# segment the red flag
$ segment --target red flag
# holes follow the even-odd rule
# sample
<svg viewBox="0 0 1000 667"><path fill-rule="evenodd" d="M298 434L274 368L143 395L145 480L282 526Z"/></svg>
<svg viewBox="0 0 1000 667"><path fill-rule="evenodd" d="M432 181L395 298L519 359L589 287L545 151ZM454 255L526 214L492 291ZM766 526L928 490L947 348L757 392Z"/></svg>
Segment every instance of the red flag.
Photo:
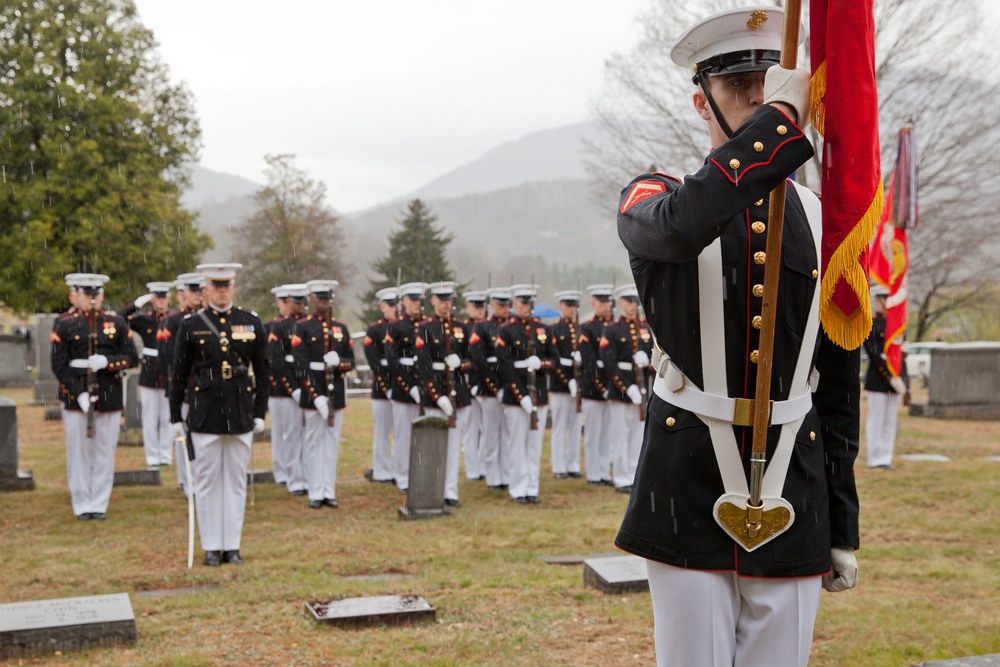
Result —
<svg viewBox="0 0 1000 667"><path fill-rule="evenodd" d="M823 217L822 270L820 317L824 329L832 341L847 349L855 349L865 340L871 328L867 249L882 213L883 195L879 157L877 92L875 82L873 0L811 0L812 121L824 138L822 187Z"/></svg>

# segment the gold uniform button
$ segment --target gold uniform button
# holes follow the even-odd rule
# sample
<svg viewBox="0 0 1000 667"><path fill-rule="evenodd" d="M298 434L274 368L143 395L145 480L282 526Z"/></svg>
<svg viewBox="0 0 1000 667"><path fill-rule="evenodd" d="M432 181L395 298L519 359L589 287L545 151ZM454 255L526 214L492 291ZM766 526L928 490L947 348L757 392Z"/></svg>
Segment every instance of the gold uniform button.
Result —
<svg viewBox="0 0 1000 667"><path fill-rule="evenodd" d="M764 148L764 147L763 143L758 141L754 143L753 147L756 152L762 152Z"/></svg>
<svg viewBox="0 0 1000 667"><path fill-rule="evenodd" d="M676 423L674 418L672 417L668 417L665 421L665 423L667 427L671 427Z"/></svg>
<svg viewBox="0 0 1000 667"><path fill-rule="evenodd" d="M764 294L764 286L761 284L754 284L752 291L753 295L758 298L762 298Z"/></svg>
<svg viewBox="0 0 1000 667"><path fill-rule="evenodd" d="M818 270L814 269L811 273L811 276L813 280L817 279L819 274Z"/></svg>
<svg viewBox="0 0 1000 667"><path fill-rule="evenodd" d="M223 317L224 318L220 318L220 323L225 323L226 321L227 320Z"/></svg>
<svg viewBox="0 0 1000 667"><path fill-rule="evenodd" d="M759 265L764 265L766 261L766 253L763 251L759 251L754 254L754 262Z"/></svg>
<svg viewBox="0 0 1000 667"><path fill-rule="evenodd" d="M762 234L766 230L766 226L763 222L759 221L754 221L751 226L752 231L756 234Z"/></svg>
<svg viewBox="0 0 1000 667"><path fill-rule="evenodd" d="M815 441L816 437L816 433L814 431L810 431L809 436L810 441Z"/></svg>
<svg viewBox="0 0 1000 667"><path fill-rule="evenodd" d="M776 130L779 135L784 135L786 134L788 130L786 126L784 125L780 125L778 126L777 126Z"/></svg>
<svg viewBox="0 0 1000 667"><path fill-rule="evenodd" d="M757 364L759 359L759 351L757 350L753 350L750 355L750 361L755 364Z"/></svg>
<svg viewBox="0 0 1000 667"><path fill-rule="evenodd" d="M753 205L758 207L760 206L764 203L764 199L763 198L758 200Z"/></svg>
<svg viewBox="0 0 1000 667"><path fill-rule="evenodd" d="M730 160L729 165L734 170L739 168L741 164L739 160L734 158L734 159Z"/></svg>
<svg viewBox="0 0 1000 667"><path fill-rule="evenodd" d="M758 331L761 327L762 317L759 315L752 317L752 325L754 329L758 329Z"/></svg>

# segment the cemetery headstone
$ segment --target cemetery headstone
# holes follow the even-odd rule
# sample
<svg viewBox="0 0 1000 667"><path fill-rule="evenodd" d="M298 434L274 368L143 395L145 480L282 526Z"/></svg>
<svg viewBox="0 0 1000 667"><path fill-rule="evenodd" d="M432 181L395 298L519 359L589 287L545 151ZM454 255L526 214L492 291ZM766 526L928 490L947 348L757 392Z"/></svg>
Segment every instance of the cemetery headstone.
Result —
<svg viewBox="0 0 1000 667"><path fill-rule="evenodd" d="M34 395L31 405L42 405L45 409L45 420L56 420L61 419L58 390L59 384L52 370L51 361L51 346L50 333L59 314L37 314L34 339L35 343L36 375L34 385Z"/></svg>
<svg viewBox="0 0 1000 667"><path fill-rule="evenodd" d="M437 610L420 595L389 595L346 599L326 602L307 602L304 607L314 620L339 627L350 628L421 623L435 623Z"/></svg>
<svg viewBox="0 0 1000 667"><path fill-rule="evenodd" d="M18 602L0 605L0 659L22 658L103 647L135 644L137 633L134 614L128 595L120 593L107 595Z"/></svg>
<svg viewBox="0 0 1000 667"><path fill-rule="evenodd" d="M601 558L592 558L584 561L584 585L591 588L595 588L609 594L648 590L648 578L645 560L636 556L613 556Z"/></svg>
<svg viewBox="0 0 1000 667"><path fill-rule="evenodd" d="M992 420L1000 419L1000 342L969 342L952 344L932 349L931 354L932 359L928 381L928 402L923 410L923 415L931 418Z"/></svg>
<svg viewBox="0 0 1000 667"><path fill-rule="evenodd" d="M405 520L451 515L444 501L445 472L447 456L448 425L446 420L435 417L423 417L413 421L410 452L409 483L406 506L398 509L400 519Z"/></svg>
<svg viewBox="0 0 1000 667"><path fill-rule="evenodd" d="M1000 667L1000 654L992 654L986 655L960 658L938 661L918 663L914 663L913 667Z"/></svg>
<svg viewBox="0 0 1000 667"><path fill-rule="evenodd" d="M162 483L160 471L159 467L151 467L143 469L115 471L114 476L113 486L160 486Z"/></svg>
<svg viewBox="0 0 1000 667"><path fill-rule="evenodd" d="M16 407L15 403L6 397L0 397L0 491L34 490L35 486L32 471L18 470L18 449Z"/></svg>

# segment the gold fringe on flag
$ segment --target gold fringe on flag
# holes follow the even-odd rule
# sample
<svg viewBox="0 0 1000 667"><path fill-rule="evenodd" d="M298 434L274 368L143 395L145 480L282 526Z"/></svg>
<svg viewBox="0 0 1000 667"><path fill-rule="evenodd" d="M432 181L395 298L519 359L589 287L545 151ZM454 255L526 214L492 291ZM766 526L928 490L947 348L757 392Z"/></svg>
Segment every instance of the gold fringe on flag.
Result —
<svg viewBox="0 0 1000 667"><path fill-rule="evenodd" d="M811 121L821 136L825 135L825 119L826 71L826 61L824 60L816 69L811 77L810 96L810 109Z"/></svg>

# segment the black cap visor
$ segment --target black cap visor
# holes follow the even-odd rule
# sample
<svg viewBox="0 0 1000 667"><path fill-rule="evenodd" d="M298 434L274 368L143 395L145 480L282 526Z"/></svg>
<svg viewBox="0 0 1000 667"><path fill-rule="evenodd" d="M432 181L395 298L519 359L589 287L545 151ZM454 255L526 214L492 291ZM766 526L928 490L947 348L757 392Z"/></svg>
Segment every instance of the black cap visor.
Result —
<svg viewBox="0 0 1000 667"><path fill-rule="evenodd" d="M771 67L780 64L780 50L763 50L753 49L726 53L711 57L697 64L697 71L692 80L697 83L699 75L706 75L712 77L750 72L765 71Z"/></svg>

